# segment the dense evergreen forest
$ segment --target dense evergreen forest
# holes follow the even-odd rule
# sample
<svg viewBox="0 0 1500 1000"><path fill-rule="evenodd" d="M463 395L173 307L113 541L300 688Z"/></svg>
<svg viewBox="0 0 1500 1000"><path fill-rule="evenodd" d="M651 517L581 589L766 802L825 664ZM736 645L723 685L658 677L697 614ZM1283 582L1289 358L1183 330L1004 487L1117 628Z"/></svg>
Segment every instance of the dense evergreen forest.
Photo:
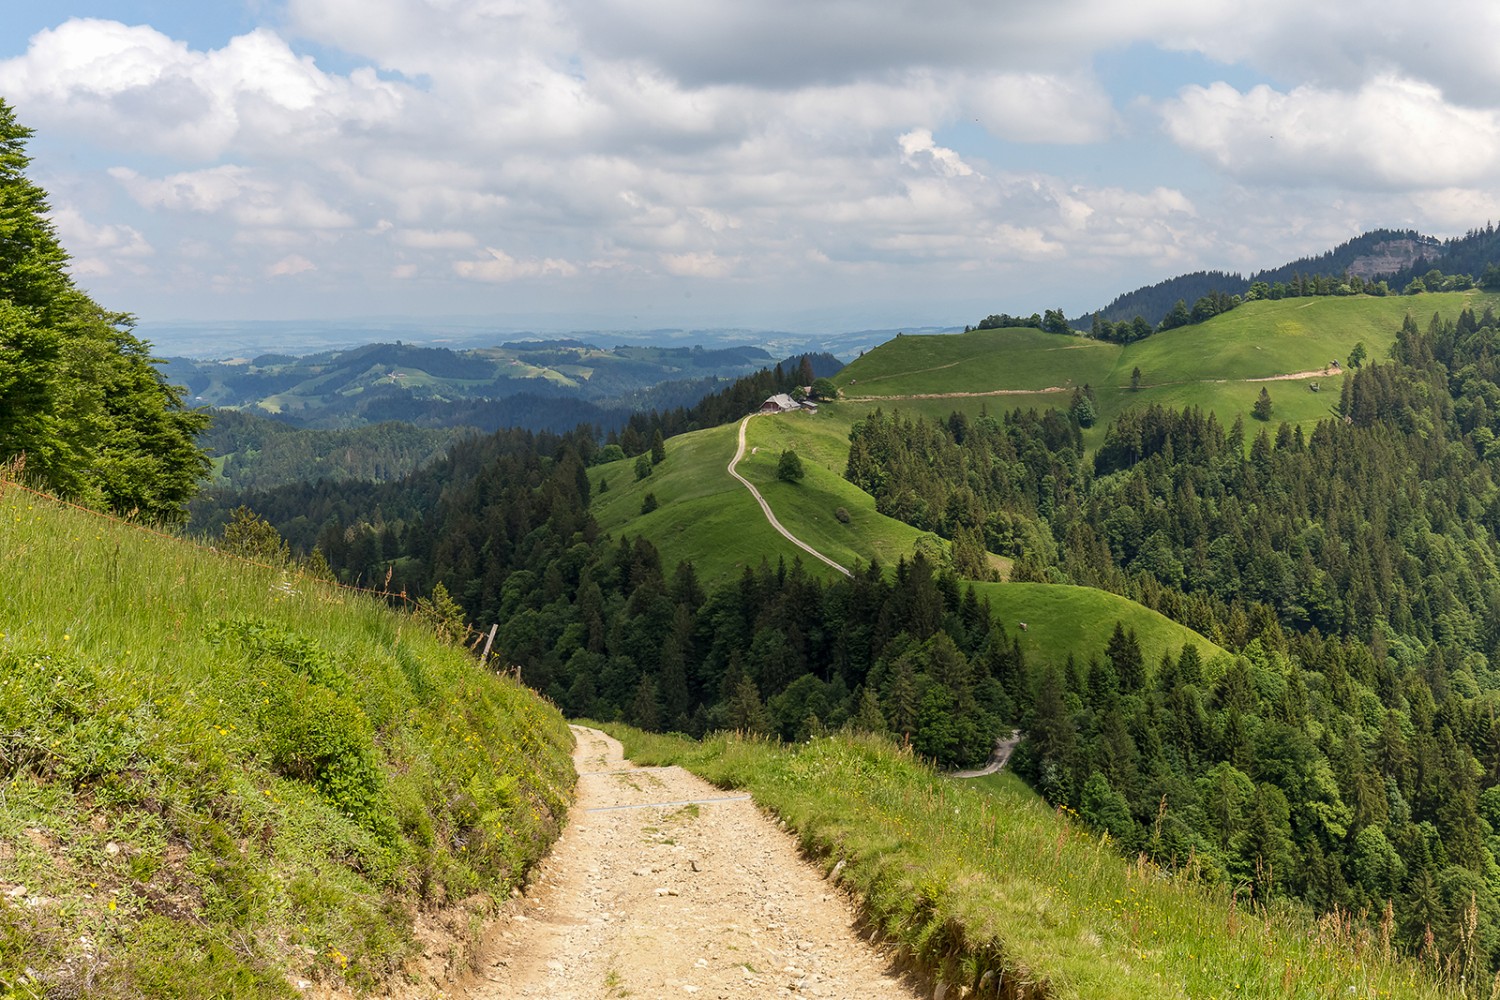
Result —
<svg viewBox="0 0 1500 1000"><path fill-rule="evenodd" d="M1286 894L1363 914L1411 950L1451 955L1468 934L1486 956L1499 957L1500 708L1500 449L1493 446L1500 381L1496 316L1464 312L1455 323L1403 324L1390 361L1360 368L1347 378L1339 413L1313 430L1224 428L1212 414L1149 408L1124 414L1089 460L1064 417L1020 413L936 423L877 413L854 430L847 474L892 515L958 540L978 533L989 548L1016 556L1017 577L1081 583L1131 595L1241 653L1229 662L1205 665L1192 649L1153 665L1114 652L1044 671L1023 719L1028 736L1017 764L1051 800L1077 809L1132 850L1241 881L1261 896Z"/></svg>
<svg viewBox="0 0 1500 1000"><path fill-rule="evenodd" d="M165 383L151 358L148 346L132 334L133 318L104 309L76 287L66 271L67 256L49 219L45 193L27 178L26 142L32 132L18 123L10 106L0 99L0 462L23 460L27 475L54 491L82 502L155 521L181 521L186 500L195 494L208 463L194 439L207 418L184 408L181 391Z"/></svg>

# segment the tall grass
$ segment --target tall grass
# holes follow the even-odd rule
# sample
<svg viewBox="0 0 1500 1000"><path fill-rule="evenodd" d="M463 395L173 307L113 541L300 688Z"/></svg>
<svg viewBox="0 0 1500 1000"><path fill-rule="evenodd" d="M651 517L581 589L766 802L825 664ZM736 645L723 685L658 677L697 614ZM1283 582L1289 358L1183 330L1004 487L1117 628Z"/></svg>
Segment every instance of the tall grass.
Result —
<svg viewBox="0 0 1500 1000"><path fill-rule="evenodd" d="M1437 998L1463 995L1438 983L1345 919L1314 920L1302 910L1274 905L1269 910L1235 894L1120 858L1111 844L1046 805L1009 774L967 782L945 778L882 739L835 736L792 747L720 734L699 743L611 726L633 760L649 764L679 763L720 786L749 789L759 805L785 820L809 853L859 896L871 927L896 944L913 964L944 983L984 996L1146 1000L1213 997L1293 998Z"/></svg>
<svg viewBox="0 0 1500 1000"><path fill-rule="evenodd" d="M571 794L570 738L560 715L514 681L495 676L414 620L368 598L281 571L252 565L58 504L0 482L0 996L294 996L293 978L371 988L412 971L420 950L413 932L419 913L442 910L462 928L518 883L556 834Z"/></svg>

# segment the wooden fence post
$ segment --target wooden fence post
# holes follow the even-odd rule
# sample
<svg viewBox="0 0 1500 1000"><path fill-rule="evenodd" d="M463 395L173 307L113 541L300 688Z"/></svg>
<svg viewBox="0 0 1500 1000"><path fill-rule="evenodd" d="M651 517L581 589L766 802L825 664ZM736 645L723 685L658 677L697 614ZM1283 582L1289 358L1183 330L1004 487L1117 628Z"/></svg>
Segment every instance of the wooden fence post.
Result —
<svg viewBox="0 0 1500 1000"><path fill-rule="evenodd" d="M488 656L490 652L491 646L498 630L498 623L494 623L489 631L481 657L481 663L487 663Z"/></svg>

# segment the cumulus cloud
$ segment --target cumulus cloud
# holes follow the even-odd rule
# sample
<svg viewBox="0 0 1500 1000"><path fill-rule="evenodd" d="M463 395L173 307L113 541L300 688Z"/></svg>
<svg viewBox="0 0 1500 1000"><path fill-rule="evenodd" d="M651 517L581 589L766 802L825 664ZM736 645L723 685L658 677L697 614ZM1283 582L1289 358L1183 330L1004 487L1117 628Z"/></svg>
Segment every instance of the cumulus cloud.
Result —
<svg viewBox="0 0 1500 1000"><path fill-rule="evenodd" d="M329 205L305 185L278 181L264 176L258 171L235 165L225 165L204 170L183 172L156 179L143 176L128 167L112 168L109 172L142 207L164 209L175 212L224 213L242 226L310 230L346 228L354 224L351 216Z"/></svg>
<svg viewBox="0 0 1500 1000"><path fill-rule="evenodd" d="M900 136L898 140L905 160L914 164L925 158L941 173L947 176L969 176L975 172L954 150L935 145L932 133L926 129L917 129Z"/></svg>
<svg viewBox="0 0 1500 1000"><path fill-rule="evenodd" d="M361 69L343 77L322 72L310 57L296 55L284 40L264 27L233 39L222 49L200 53L152 28L96 19L73 19L33 37L26 54L0 63L0 89L12 103L24 106L35 120L88 130L96 139L134 150L145 149L208 160L239 144L271 153L301 146L321 138L348 137L394 119L401 111L408 92L399 85L380 80L372 69Z"/></svg>
<svg viewBox="0 0 1500 1000"><path fill-rule="evenodd" d="M663 254L661 258L666 270L671 274L679 276L714 278L726 277L733 271L736 261L722 258L711 251L676 254Z"/></svg>
<svg viewBox="0 0 1500 1000"><path fill-rule="evenodd" d="M1448 18L1382 0L1349 24L1337 23L1338 9L1273 0L1024 0L999 10L986 0L817 0L282 0L277 23L200 50L151 27L75 18L31 38L24 52L0 61L0 92L47 135L107 148L118 215L90 200L91 225L69 223L78 266L102 275L149 267L164 288L254 289L256 281L317 270L319 290L345 284L357 302L364 275L436 297L457 293L551 296L562 279L599 288L713 282L718 289L848 278L928 289L934 276L1012 274L1028 265L1209 267L1230 259L1269 264L1243 218L1218 210L1246 186L1262 192L1319 185L1386 194L1412 221L1453 220L1491 205L1500 143L1492 43L1500 24L1488 4ZM1133 47L1149 56L1165 49L1202 55L1200 82L1153 106L1107 91L1094 69ZM1318 224L1276 230L1298 240L1368 221L1402 225L1352 202ZM1219 171L1178 181L1183 149ZM1408 43L1420 25L1447 48L1439 55ZM1311 219L1299 201L1287 218Z"/></svg>
<svg viewBox="0 0 1500 1000"><path fill-rule="evenodd" d="M141 273L141 260L153 256L155 250L141 233L131 225L93 224L75 207L66 205L52 210L50 217L63 244L68 248L72 258L70 268L75 275L87 277L108 276L122 268L129 273Z"/></svg>
<svg viewBox="0 0 1500 1000"><path fill-rule="evenodd" d="M1283 93L1263 84L1244 92L1223 83L1190 87L1160 109L1168 132L1179 145L1202 155L1223 170L1246 180L1300 183L1336 183L1389 188L1440 188L1479 182L1493 175L1500 162L1500 111L1464 108L1446 101L1441 91L1430 83L1383 75L1348 93L1306 86Z"/></svg>
<svg viewBox="0 0 1500 1000"><path fill-rule="evenodd" d="M452 268L456 274L463 278L476 281L503 283L525 278L533 278L545 276L560 277L572 277L578 274L578 267L566 260L552 258L519 260L502 250L487 247L487 258L455 261Z"/></svg>
<svg viewBox="0 0 1500 1000"><path fill-rule="evenodd" d="M282 258L269 266L266 273L270 276L275 277L293 276L317 270L317 266L301 254L293 254Z"/></svg>

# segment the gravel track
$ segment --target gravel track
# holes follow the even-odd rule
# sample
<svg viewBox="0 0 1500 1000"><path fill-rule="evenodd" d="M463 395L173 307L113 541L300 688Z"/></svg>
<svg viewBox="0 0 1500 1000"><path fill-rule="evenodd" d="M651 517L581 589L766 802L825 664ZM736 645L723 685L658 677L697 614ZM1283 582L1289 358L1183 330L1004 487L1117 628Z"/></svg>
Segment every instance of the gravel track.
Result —
<svg viewBox="0 0 1500 1000"><path fill-rule="evenodd" d="M678 767L639 768L623 760L620 743L596 730L574 726L579 795L565 830L527 893L501 917L467 997L473 1000L701 997L729 1000L775 997L906 999L920 996L893 968L890 960L856 933L856 916L847 898L798 855L794 839L761 814L747 796L718 789Z"/></svg>

